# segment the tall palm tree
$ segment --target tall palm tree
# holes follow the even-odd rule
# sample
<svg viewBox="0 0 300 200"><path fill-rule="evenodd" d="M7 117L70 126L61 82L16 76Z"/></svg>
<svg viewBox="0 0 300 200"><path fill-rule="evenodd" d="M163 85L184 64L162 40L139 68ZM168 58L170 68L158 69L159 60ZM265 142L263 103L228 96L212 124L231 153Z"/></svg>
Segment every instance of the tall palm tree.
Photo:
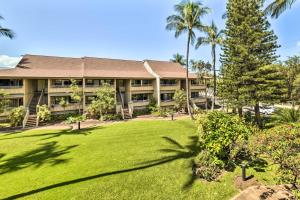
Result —
<svg viewBox="0 0 300 200"><path fill-rule="evenodd" d="M272 18L278 18L282 13L293 5L297 0L273 0L273 2L268 5L265 10L266 13L271 15Z"/></svg>
<svg viewBox="0 0 300 200"><path fill-rule="evenodd" d="M190 0L184 0L180 3L175 5L174 8L176 14L172 15L167 18L167 24L166 29L170 31L175 31L175 38L177 38L184 33L187 33L187 38L186 61L186 84L187 102L187 106L189 115L193 118L190 108L189 76L189 57L190 45L193 45L196 37L195 30L203 30L204 27L201 22L201 17L209 13L209 8L203 6L202 2L194 2Z"/></svg>
<svg viewBox="0 0 300 200"><path fill-rule="evenodd" d="M197 50L200 46L205 45L211 45L212 62L213 72L214 81L213 88L213 95L212 106L212 110L214 110L214 107L217 89L216 70L216 49L217 45L221 45L223 42L224 29L219 31L213 20L211 24L212 25L205 27L204 32L206 36L204 37L200 37L197 39L196 48Z"/></svg>
<svg viewBox="0 0 300 200"><path fill-rule="evenodd" d="M171 62L178 63L182 65L183 66L185 66L185 63L184 56L178 53L174 54L172 59L170 59Z"/></svg>
<svg viewBox="0 0 300 200"><path fill-rule="evenodd" d="M15 37L15 33L11 30L6 28L3 28L0 24L0 36L9 37L7 38L13 39ZM4 19L0 14L0 20L4 20Z"/></svg>

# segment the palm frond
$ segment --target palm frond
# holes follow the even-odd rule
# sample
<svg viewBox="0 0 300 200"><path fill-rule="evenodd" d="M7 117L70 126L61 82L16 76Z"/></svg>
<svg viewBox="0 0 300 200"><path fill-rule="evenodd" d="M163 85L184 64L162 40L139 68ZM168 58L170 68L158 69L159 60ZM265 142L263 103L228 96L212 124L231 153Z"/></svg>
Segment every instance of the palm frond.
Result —
<svg viewBox="0 0 300 200"><path fill-rule="evenodd" d="M265 10L265 13L271 15L272 18L278 18L282 13L293 5L296 1L297 0L275 0L267 6Z"/></svg>
<svg viewBox="0 0 300 200"><path fill-rule="evenodd" d="M13 39L15 37L15 33L11 30L6 28L2 28L0 25L0 35L7 37L11 39Z"/></svg>
<svg viewBox="0 0 300 200"><path fill-rule="evenodd" d="M185 149L184 146L183 146L180 144L175 140L169 137L161 137L164 139L170 144L174 145L175 146L180 149Z"/></svg>

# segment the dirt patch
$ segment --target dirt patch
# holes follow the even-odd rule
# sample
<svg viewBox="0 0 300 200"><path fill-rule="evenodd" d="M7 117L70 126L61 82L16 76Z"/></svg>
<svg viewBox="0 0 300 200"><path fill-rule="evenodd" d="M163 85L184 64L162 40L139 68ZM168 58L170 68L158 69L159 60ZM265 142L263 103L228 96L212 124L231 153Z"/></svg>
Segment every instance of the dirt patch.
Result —
<svg viewBox="0 0 300 200"><path fill-rule="evenodd" d="M253 177L246 178L248 179L245 181L242 180L242 177L239 176L235 178L234 184L236 187L237 188L241 190L244 190L250 187L255 186L260 186L261 184Z"/></svg>

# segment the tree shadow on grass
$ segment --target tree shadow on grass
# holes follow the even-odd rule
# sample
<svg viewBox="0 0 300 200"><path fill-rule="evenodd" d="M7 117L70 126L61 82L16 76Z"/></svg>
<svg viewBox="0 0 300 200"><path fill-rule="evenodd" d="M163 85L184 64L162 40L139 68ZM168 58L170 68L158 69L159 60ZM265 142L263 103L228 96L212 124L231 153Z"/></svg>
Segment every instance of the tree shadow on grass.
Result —
<svg viewBox="0 0 300 200"><path fill-rule="evenodd" d="M180 159L188 159L192 157L197 154L197 149L198 141L198 137L190 137L190 142L187 146L183 146L171 138L167 137L162 138L172 145L175 149L164 149L160 150L161 152L172 153L172 155L168 155L159 159L153 160L147 162L139 163L137 167L109 172L103 173L98 174L81 178L71 180L55 184L50 185L29 191L21 193L4 198L4 200L11 200L20 198L24 197L49 190L65 186L74 184L91 180L109 176L141 170L161 165ZM192 183L189 179L189 185L193 184L193 180Z"/></svg>
<svg viewBox="0 0 300 200"><path fill-rule="evenodd" d="M93 133L93 131L97 129L101 129L105 127L92 127L94 128L90 128L79 130L62 130L54 132L46 133L39 134L41 133L39 133L27 135L18 136L5 138L0 138L0 142L2 140L8 140L26 138L32 138L39 137L43 138L40 140L46 140L56 138L61 136L76 135L82 135L86 136L92 133ZM40 130L42 132L46 130Z"/></svg>
<svg viewBox="0 0 300 200"><path fill-rule="evenodd" d="M25 152L19 155L3 160L0 161L0 175L20 170L29 167L33 167L38 168L45 164L49 164L52 166L65 163L69 161L71 159L66 159L58 158L61 156L66 154L70 152L70 150L78 146L79 145L73 145L65 147L61 147L56 143L58 142L47 142L49 143L45 143L41 144L39 148Z"/></svg>

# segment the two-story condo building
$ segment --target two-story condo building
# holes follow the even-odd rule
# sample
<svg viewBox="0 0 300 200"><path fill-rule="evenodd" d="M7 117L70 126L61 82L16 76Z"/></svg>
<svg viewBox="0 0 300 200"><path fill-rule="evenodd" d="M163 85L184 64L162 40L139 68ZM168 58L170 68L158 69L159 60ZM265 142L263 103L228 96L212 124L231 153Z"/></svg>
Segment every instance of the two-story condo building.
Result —
<svg viewBox="0 0 300 200"><path fill-rule="evenodd" d="M83 92L83 103L81 107L84 111L95 96L97 89L105 83L110 84L116 91L115 97L118 104L116 105L117 112L128 107L132 110L145 108L148 104L152 96L160 107L175 105L172 99L176 90L186 88L185 79L186 71L180 64L163 61L153 61L151 60L139 61L97 58L86 57L80 58L74 58L47 56L31 55L25 55L15 68L0 70L0 89L4 89L9 95L11 107L24 106L30 111L30 114L35 114L36 105L46 104L52 112L63 112L72 111L78 109L78 105L73 102L70 96L70 80L74 79ZM190 74L189 84L191 91L191 98L195 105L205 104L207 100L206 93L206 86L198 81L196 74ZM67 107L63 107L58 104L63 97L68 104Z"/></svg>

